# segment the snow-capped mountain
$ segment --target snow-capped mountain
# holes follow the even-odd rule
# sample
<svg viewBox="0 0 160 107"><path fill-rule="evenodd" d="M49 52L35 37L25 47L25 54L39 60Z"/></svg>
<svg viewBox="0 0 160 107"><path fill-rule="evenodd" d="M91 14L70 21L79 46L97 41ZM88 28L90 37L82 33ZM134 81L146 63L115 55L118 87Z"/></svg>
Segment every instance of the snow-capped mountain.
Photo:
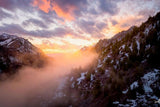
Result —
<svg viewBox="0 0 160 107"><path fill-rule="evenodd" d="M155 16L149 18L146 22L141 24L142 25L138 27L134 26L129 29L129 30L121 32L110 39L101 40L96 44L95 49L100 54L96 62L93 62L92 66L88 67L84 69L80 68L74 69L72 73L66 78L66 82L63 89L59 90L60 96L57 96L56 99L66 99L64 103L59 105L63 106L67 106L92 107L102 107L111 106L126 107L130 106L134 107L141 106L153 106L157 107L160 106L160 12Z"/></svg>
<svg viewBox="0 0 160 107"><path fill-rule="evenodd" d="M16 72L17 69L25 65L30 66L42 66L44 62L43 56L44 57L43 53L37 48L31 44L28 40L25 39L14 35L11 35L4 33L0 35L0 73L4 73L2 72L8 73L12 73Z"/></svg>

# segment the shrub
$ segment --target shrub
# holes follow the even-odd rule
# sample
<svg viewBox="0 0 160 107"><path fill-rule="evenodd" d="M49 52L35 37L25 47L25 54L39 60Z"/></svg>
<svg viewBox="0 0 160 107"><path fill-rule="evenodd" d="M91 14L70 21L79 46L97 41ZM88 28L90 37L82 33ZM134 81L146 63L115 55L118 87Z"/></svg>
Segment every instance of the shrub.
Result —
<svg viewBox="0 0 160 107"><path fill-rule="evenodd" d="M96 80L94 84L93 90L92 91L93 95L95 98L99 96L101 93L100 80Z"/></svg>
<svg viewBox="0 0 160 107"><path fill-rule="evenodd" d="M146 38L146 43L149 44L155 44L157 39L157 30L155 29L151 29L149 32L147 37Z"/></svg>
<svg viewBox="0 0 160 107"><path fill-rule="evenodd" d="M89 81L90 81L91 77L90 79L91 76L91 73L89 71L86 76L86 80Z"/></svg>

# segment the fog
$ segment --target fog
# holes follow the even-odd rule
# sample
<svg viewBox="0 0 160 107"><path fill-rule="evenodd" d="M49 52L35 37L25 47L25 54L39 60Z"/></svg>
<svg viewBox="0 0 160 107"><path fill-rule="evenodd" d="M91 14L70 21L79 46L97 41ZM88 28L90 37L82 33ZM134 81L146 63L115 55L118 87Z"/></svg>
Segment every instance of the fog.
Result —
<svg viewBox="0 0 160 107"><path fill-rule="evenodd" d="M60 84L62 84L62 82L65 76L70 73L71 69L74 68L78 67L82 67L82 68L90 64L97 56L98 55L93 52L89 52L83 53L78 52L80 53L68 54L63 54L56 56L53 55L52 58L49 58L49 62L46 66L42 68L37 69L39 68L24 67L18 71L15 75L11 76L7 79L3 81L0 81L0 107L30 107L45 106L43 101L47 101L52 99L55 91Z"/></svg>

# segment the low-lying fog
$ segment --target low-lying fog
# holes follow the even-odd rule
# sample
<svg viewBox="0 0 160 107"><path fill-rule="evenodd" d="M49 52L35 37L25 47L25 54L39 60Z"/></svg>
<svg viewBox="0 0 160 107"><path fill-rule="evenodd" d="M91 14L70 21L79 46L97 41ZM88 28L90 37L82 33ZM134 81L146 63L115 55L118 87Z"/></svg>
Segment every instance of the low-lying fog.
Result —
<svg viewBox="0 0 160 107"><path fill-rule="evenodd" d="M92 62L97 56L94 52L88 52L84 54L77 53L75 54L62 54L58 56L54 56L51 58L49 58L49 64L46 66L40 69L36 69L28 67L25 67L19 70L19 72L4 81L0 81L0 107L29 107L44 106L43 102L51 99L54 97L53 95L57 87L60 85L66 74L70 73L71 69L73 68L80 67L81 65L82 68L86 66Z"/></svg>

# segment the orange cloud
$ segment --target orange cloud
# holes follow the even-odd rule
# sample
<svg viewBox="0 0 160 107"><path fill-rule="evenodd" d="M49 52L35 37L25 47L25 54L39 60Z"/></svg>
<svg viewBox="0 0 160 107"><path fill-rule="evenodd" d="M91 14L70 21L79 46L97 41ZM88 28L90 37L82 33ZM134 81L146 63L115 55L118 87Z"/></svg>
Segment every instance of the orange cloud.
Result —
<svg viewBox="0 0 160 107"><path fill-rule="evenodd" d="M139 26L141 22L145 20L145 17L144 16L136 15L137 16L131 15L127 15L129 16L119 17L120 16L114 17L114 21L115 19L118 23L115 25L114 26L110 20L108 23L108 28L104 29L103 29L102 33L105 35L106 35L107 38L111 38L112 37L116 34L124 30L126 30L130 28L130 27L134 25Z"/></svg>
<svg viewBox="0 0 160 107"><path fill-rule="evenodd" d="M50 0L34 0L32 4L34 6L36 6L43 11L47 13L48 13L50 8L51 8L50 4Z"/></svg>
<svg viewBox="0 0 160 107"><path fill-rule="evenodd" d="M53 9L59 17L61 17L68 20L74 20L73 12L76 8L74 6L70 6L67 12L60 8L61 7L56 4L54 4Z"/></svg>
<svg viewBox="0 0 160 107"><path fill-rule="evenodd" d="M74 16L73 13L76 9L76 7L75 6L71 6L71 5L67 7L67 10L62 9L57 3L53 1L52 3L51 0L34 0L32 4L34 6L36 6L41 10L47 13L51 10L55 11L58 16L65 19L71 21L69 20L74 20Z"/></svg>

